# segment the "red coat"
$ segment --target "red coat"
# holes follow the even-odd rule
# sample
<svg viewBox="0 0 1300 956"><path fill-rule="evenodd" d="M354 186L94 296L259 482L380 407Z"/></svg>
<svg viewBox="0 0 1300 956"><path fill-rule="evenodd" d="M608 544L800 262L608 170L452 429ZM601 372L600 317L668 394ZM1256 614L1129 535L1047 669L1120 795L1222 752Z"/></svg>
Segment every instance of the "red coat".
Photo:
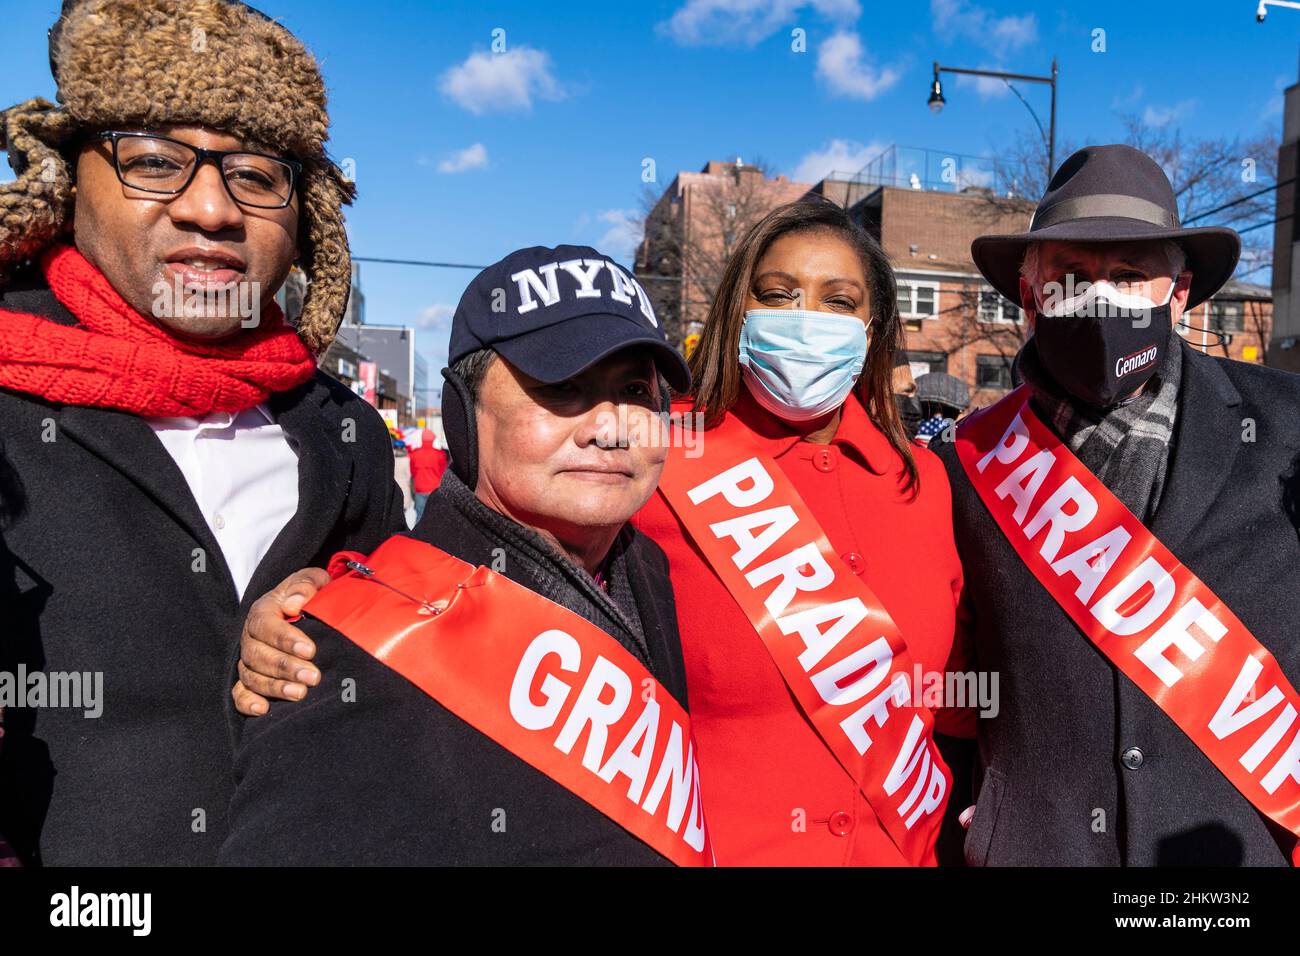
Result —
<svg viewBox="0 0 1300 956"><path fill-rule="evenodd" d="M668 555L686 668L691 720L698 748L705 811L718 863L725 865L906 865L860 791L795 705L772 658L743 612L704 560L658 492L633 519ZM872 424L856 398L848 399L837 436L828 446L805 442L743 392L740 401L719 427L745 427L755 433L815 515L835 550L863 577L898 624L913 659L926 671L943 670L952 644L962 576L952 530L950 489L945 470L933 452L913 447L922 482L918 497L910 502L897 481L899 459L883 434ZM708 432L701 446L708 453Z"/></svg>
<svg viewBox="0 0 1300 956"><path fill-rule="evenodd" d="M420 447L410 450L409 456L412 478L413 492L420 494L429 494L437 488L447 467L447 454L433 446L434 438L432 430L424 430Z"/></svg>

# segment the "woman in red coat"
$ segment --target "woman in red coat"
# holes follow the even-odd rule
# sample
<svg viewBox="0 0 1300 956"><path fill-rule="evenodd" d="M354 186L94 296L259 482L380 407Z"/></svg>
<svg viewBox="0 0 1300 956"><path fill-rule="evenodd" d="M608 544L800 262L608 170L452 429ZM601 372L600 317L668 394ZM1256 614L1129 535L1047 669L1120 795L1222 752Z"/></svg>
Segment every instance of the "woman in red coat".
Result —
<svg viewBox="0 0 1300 956"><path fill-rule="evenodd" d="M951 645L962 578L951 525L949 484L937 456L907 441L892 395L891 374L903 341L892 270L879 245L832 203L802 201L778 208L750 231L731 258L691 363L696 393L674 410L703 413L706 430L697 437L707 464L715 435L737 440L775 462L817 521L844 569L867 584L899 629L913 664L925 672L942 671ZM705 810L718 863L734 865L903 865L907 862L856 783L797 704L768 647L666 499L671 470L689 459L671 456L659 491L633 521L668 554L685 660L693 727L699 752Z"/></svg>

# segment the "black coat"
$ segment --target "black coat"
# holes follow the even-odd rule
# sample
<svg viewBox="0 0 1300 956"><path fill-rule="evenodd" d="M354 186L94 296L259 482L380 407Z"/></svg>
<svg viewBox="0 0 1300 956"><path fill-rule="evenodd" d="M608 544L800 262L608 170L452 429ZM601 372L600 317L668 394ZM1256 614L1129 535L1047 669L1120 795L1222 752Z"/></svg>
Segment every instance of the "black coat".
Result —
<svg viewBox="0 0 1300 956"><path fill-rule="evenodd" d="M333 629L306 615L302 627L317 644L322 681L303 702L274 702L268 716L246 719L236 761L238 787L231 808L231 831L220 862L238 864L492 865L497 864L666 864L664 858L593 807L468 724ZM651 658L650 672L685 707L685 678L666 558L656 544L637 531L627 552L628 574ZM445 490L434 491L418 526L410 534L472 564L492 565L495 543L448 501ZM506 557L504 575L528 587L520 562ZM355 680L355 701L344 702L341 681Z"/></svg>
<svg viewBox="0 0 1300 956"><path fill-rule="evenodd" d="M28 862L95 865L213 863L226 832L234 729L227 712L242 619L250 603L299 567L323 564L337 549L372 549L401 523L401 496L392 477L392 452L385 426L374 410L337 382L319 373L309 384L270 399L270 410L299 456L299 508L254 574L241 604L221 552L180 470L144 419L113 410L55 405L28 395L0 389L0 496L6 518L0 532L0 670L102 672L103 715L90 720L79 709L9 709L0 746L0 830ZM13 285L0 298L0 309L41 314L67 325L76 322L45 288ZM344 440L347 419L354 420L355 441Z"/></svg>
<svg viewBox="0 0 1300 956"><path fill-rule="evenodd" d="M973 641L975 667L1000 673L1000 713L978 722L978 802L965 843L965 858L971 865L1286 865L1294 840L1262 816L1178 727L1141 690L1107 661L1024 566L969 482L951 445L933 443L951 478L956 539L965 574L963 638ZM1300 687L1300 536L1300 477L1300 377L1272 369L1205 356L1184 344L1184 372L1172 454L1163 495L1150 528L1172 553L1217 594L1275 657L1292 684ZM1132 747L1142 751L1140 766L1129 770L1120 756ZM966 794L954 795L949 808L955 813L971 803Z"/></svg>

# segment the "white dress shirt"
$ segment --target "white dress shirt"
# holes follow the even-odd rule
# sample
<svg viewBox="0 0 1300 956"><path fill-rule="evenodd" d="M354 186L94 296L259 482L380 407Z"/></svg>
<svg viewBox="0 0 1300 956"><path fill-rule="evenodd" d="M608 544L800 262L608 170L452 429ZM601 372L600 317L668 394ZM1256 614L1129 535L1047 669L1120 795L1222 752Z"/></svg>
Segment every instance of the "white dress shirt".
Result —
<svg viewBox="0 0 1300 956"><path fill-rule="evenodd" d="M241 600L252 576L279 533L298 510L298 456L263 404L239 413L215 412L200 418L145 418L184 476L199 507L221 549Z"/></svg>

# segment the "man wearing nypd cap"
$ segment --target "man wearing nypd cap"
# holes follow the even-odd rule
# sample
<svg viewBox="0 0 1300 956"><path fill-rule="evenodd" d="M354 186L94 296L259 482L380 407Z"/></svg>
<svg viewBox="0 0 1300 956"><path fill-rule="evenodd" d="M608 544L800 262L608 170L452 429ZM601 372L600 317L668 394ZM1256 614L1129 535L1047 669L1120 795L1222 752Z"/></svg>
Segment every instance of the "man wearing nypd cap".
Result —
<svg viewBox="0 0 1300 956"><path fill-rule="evenodd" d="M631 655L685 708L686 690L672 591L663 552L627 522L655 490L667 448L627 438L654 433L669 385L683 392L690 386L686 364L665 340L645 293L627 272L593 248L523 248L483 271L466 290L454 315L442 407L452 465L409 536L476 567L483 566L585 618ZM297 625L315 645L321 684L303 701L274 701L265 717L245 720L236 756L237 787L222 862L237 864L660 864L664 856L459 716L313 615L311 604ZM483 637L444 633L440 640Z"/></svg>

